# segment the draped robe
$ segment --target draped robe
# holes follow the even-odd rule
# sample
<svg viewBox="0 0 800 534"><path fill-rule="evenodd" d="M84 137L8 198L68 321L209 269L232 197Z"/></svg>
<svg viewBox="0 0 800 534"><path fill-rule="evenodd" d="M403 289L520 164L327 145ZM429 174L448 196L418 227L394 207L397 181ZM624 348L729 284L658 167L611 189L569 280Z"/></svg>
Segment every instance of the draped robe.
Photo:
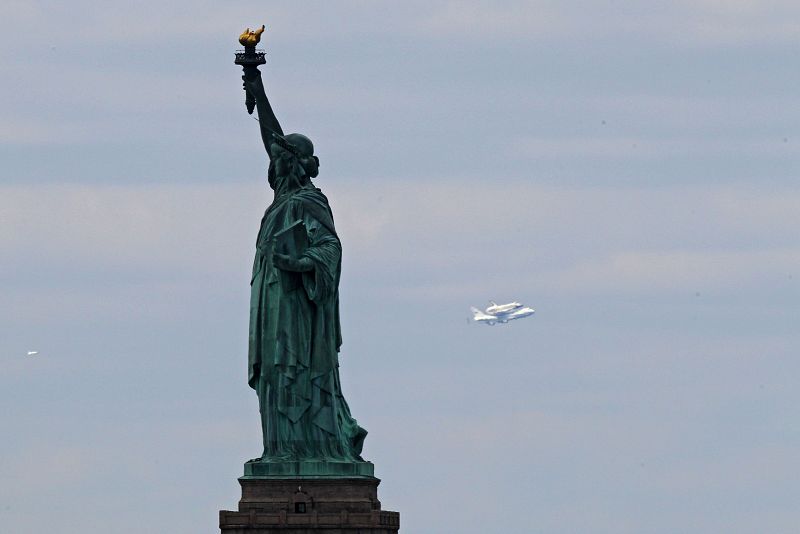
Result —
<svg viewBox="0 0 800 534"><path fill-rule="evenodd" d="M262 218L251 282L248 382L258 395L262 424L264 447L262 461L317 460L362 461L360 454L366 432L354 419L342 394L338 368L338 354L341 344L338 287L341 269L341 246L327 199L320 190L309 184L277 196ZM315 269L301 273L282 271L273 265L274 235L298 220L304 221L308 237L308 248L304 255L312 260Z"/></svg>

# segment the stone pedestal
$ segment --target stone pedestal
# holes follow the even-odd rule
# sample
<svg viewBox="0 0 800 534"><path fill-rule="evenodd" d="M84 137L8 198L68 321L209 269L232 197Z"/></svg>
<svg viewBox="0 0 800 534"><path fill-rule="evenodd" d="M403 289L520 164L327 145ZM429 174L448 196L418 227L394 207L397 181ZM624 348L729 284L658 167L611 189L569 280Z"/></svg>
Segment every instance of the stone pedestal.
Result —
<svg viewBox="0 0 800 534"><path fill-rule="evenodd" d="M237 511L220 511L220 527L222 534L397 534L399 530L399 513L382 510L377 495L379 479L369 476L343 477L260 477L246 476L239 479L242 489L242 495Z"/></svg>

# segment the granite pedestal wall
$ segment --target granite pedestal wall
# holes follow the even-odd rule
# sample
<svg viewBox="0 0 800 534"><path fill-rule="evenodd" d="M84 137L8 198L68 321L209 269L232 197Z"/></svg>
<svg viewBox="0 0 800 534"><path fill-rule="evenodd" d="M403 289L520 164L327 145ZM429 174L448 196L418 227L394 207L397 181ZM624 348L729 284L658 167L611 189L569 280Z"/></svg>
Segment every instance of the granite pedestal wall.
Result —
<svg viewBox="0 0 800 534"><path fill-rule="evenodd" d="M242 489L242 495L237 511L220 511L220 527L222 534L397 534L399 530L399 513L382 510L377 494L377 488L380 480L372 476L336 477L295 476L284 477L274 476L245 476L239 479Z"/></svg>

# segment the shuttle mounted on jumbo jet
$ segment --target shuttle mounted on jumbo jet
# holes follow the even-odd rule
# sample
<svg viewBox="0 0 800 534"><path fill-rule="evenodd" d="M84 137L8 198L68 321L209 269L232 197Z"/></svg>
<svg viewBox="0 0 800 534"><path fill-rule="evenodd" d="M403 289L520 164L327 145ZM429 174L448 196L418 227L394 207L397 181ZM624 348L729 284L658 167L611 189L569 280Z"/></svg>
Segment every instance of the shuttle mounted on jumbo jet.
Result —
<svg viewBox="0 0 800 534"><path fill-rule="evenodd" d="M534 314L535 310L518 302L497 305L494 301L490 301L490 306L484 311L478 309L474 307L471 308L474 322L483 323L491 326L498 323L504 324L511 320L520 319Z"/></svg>

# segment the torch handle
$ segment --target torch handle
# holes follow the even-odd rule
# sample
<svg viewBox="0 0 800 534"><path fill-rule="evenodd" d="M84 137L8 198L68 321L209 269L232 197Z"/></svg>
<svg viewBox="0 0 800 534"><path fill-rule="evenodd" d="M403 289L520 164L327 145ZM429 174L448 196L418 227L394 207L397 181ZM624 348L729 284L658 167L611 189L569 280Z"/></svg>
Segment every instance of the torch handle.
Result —
<svg viewBox="0 0 800 534"><path fill-rule="evenodd" d="M245 46L244 52L237 52L235 63L242 66L244 70L250 67L256 67L265 64L264 53L263 51L256 51L255 46ZM243 87L246 94L245 103L248 113L252 115L256 106L256 98L247 88L246 80ZM245 75L241 78L245 81Z"/></svg>
<svg viewBox="0 0 800 534"><path fill-rule="evenodd" d="M256 105L256 101L254 97L251 92L244 88L246 94L245 103L248 114L253 114Z"/></svg>

